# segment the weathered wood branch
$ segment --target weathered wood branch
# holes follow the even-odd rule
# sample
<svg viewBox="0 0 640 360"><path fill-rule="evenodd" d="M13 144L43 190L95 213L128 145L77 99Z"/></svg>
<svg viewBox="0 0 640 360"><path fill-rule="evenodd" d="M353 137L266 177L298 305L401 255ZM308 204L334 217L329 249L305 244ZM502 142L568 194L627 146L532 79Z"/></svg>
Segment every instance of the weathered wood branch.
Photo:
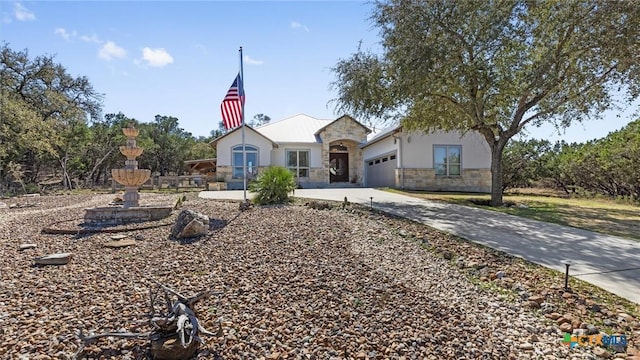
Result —
<svg viewBox="0 0 640 360"><path fill-rule="evenodd" d="M153 357L157 359L175 359L188 358L196 352L199 345L205 342L199 335L216 336L221 336L221 323L217 333L210 332L203 327L197 317L194 307L197 302L217 293L210 290L204 291L191 297L187 297L154 279L149 279L158 286L150 289L150 324L153 330L148 333L106 333L94 335L85 335L81 329L78 336L83 343L76 354L76 359L82 353L85 346L100 338L109 337L114 337L136 339L146 339L151 341L151 352ZM154 304L158 298L160 290L162 291L167 308L165 313L159 315L155 311ZM172 297L176 297L177 301L172 301Z"/></svg>
<svg viewBox="0 0 640 360"><path fill-rule="evenodd" d="M109 337L127 338L138 339L148 339L151 333L105 333L93 335L85 335L81 328L77 336L83 341L83 343L86 345L91 343L100 338Z"/></svg>

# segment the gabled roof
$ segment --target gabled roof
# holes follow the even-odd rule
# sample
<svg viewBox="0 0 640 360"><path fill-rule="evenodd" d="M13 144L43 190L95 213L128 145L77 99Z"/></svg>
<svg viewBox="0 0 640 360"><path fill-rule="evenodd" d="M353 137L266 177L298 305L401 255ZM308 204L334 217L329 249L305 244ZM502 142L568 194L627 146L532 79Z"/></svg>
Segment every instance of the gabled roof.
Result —
<svg viewBox="0 0 640 360"><path fill-rule="evenodd" d="M332 120L314 118L310 116L302 114L298 114L293 116L255 128L255 130L264 136L278 143L315 143L320 141L315 135L320 129L333 122Z"/></svg>
<svg viewBox="0 0 640 360"><path fill-rule="evenodd" d="M210 146L215 147L218 141L238 131L241 131L242 127L243 126L240 126L230 131L223 135L216 138L210 142ZM245 131L247 130L252 131L263 137L268 141L272 143L272 145L276 148L278 147L277 143L272 140L260 132L250 126L245 124Z"/></svg>
<svg viewBox="0 0 640 360"><path fill-rule="evenodd" d="M351 117L347 115L344 115L340 117L333 121L332 121L316 131L314 135L319 135L324 129L336 122L344 118L349 119L364 128L367 134L371 132L371 130L367 127L362 124Z"/></svg>
<svg viewBox="0 0 640 360"><path fill-rule="evenodd" d="M369 145L371 145L388 137L401 131L402 129L402 125L398 124L397 124L384 129L372 136L367 139L366 143L363 144L359 147L363 148Z"/></svg>
<svg viewBox="0 0 640 360"><path fill-rule="evenodd" d="M330 119L319 119L303 114L299 114L277 121L273 122L254 128L245 124L245 127L259 134L272 143L276 148L278 143L322 143L319 134L326 128L336 122L343 119L347 119L352 121L364 128L367 133L371 133L371 130L349 116L345 115L334 120ZM221 139L238 131L242 127L239 127L211 141L210 145L215 147L216 143Z"/></svg>

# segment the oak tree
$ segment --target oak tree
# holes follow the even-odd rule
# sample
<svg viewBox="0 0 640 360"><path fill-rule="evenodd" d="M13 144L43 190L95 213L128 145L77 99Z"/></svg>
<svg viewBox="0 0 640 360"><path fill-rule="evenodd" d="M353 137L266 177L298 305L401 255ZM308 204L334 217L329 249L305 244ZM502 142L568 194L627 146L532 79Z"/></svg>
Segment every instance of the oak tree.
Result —
<svg viewBox="0 0 640 360"><path fill-rule="evenodd" d="M614 1L578 0L557 1L497 0L436 1L412 0L377 1L371 18L380 31L382 49L381 54L359 49L348 58L339 60L333 70L337 77L333 85L337 90L337 109L359 117L380 118L401 118L403 126L409 130L431 131L435 129L479 132L491 148L492 206L502 204L502 152L509 140L527 127L550 123L562 128L574 123L601 117L604 110L616 105L615 94L621 91L630 103L640 94L640 0Z"/></svg>

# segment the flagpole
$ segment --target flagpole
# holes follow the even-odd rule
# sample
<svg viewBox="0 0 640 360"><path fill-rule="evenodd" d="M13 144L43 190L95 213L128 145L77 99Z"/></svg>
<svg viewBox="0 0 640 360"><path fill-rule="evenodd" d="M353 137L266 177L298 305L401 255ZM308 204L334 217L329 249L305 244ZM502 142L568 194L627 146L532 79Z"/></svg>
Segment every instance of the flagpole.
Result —
<svg viewBox="0 0 640 360"><path fill-rule="evenodd" d="M246 196L247 188L247 174L245 140L245 120L244 98L244 91L243 70L242 47L239 48L240 62L240 85L239 83L241 93L239 92L241 104L241 115L242 127L241 131L242 135L243 162L243 197L245 203L247 200L247 194Z"/></svg>

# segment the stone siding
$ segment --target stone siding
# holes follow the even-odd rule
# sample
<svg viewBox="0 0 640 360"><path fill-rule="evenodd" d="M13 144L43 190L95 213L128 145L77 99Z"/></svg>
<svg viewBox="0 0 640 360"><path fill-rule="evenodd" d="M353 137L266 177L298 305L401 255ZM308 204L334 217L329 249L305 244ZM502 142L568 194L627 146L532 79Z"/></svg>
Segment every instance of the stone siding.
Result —
<svg viewBox="0 0 640 360"><path fill-rule="evenodd" d="M313 188L322 187L323 183L326 186L324 175L324 169L319 167L315 168L311 168L309 174L309 178L302 178L297 182L304 188ZM228 189L242 189L243 183L242 179L238 178L232 178L232 166L218 166L215 180L223 178L228 185ZM258 168L258 173L267 168L265 165Z"/></svg>
<svg viewBox="0 0 640 360"><path fill-rule="evenodd" d="M330 146L340 143L347 148L349 155L349 181L355 178L357 184L361 184L363 177L363 160L362 149L358 148L358 145L366 140L367 130L361 125L347 117L343 117L328 126L319 134L322 140L322 160L323 164L322 175L322 181L328 185L330 181L329 172L329 164Z"/></svg>
<svg viewBox="0 0 640 360"><path fill-rule="evenodd" d="M222 180L228 182L233 181L242 181L242 178L232 178L233 171L233 167L231 166L218 166L216 171L215 180L224 179ZM259 173L263 171L263 170L267 168L267 166L261 166L257 167L257 169L258 174Z"/></svg>
<svg viewBox="0 0 640 360"><path fill-rule="evenodd" d="M491 193L491 173L489 169L462 169L462 176L435 176L435 169L422 169L414 168L408 169L404 168L404 185L402 182L402 169L396 169L396 184L398 188L402 188L414 190L445 191L478 192L487 193Z"/></svg>

